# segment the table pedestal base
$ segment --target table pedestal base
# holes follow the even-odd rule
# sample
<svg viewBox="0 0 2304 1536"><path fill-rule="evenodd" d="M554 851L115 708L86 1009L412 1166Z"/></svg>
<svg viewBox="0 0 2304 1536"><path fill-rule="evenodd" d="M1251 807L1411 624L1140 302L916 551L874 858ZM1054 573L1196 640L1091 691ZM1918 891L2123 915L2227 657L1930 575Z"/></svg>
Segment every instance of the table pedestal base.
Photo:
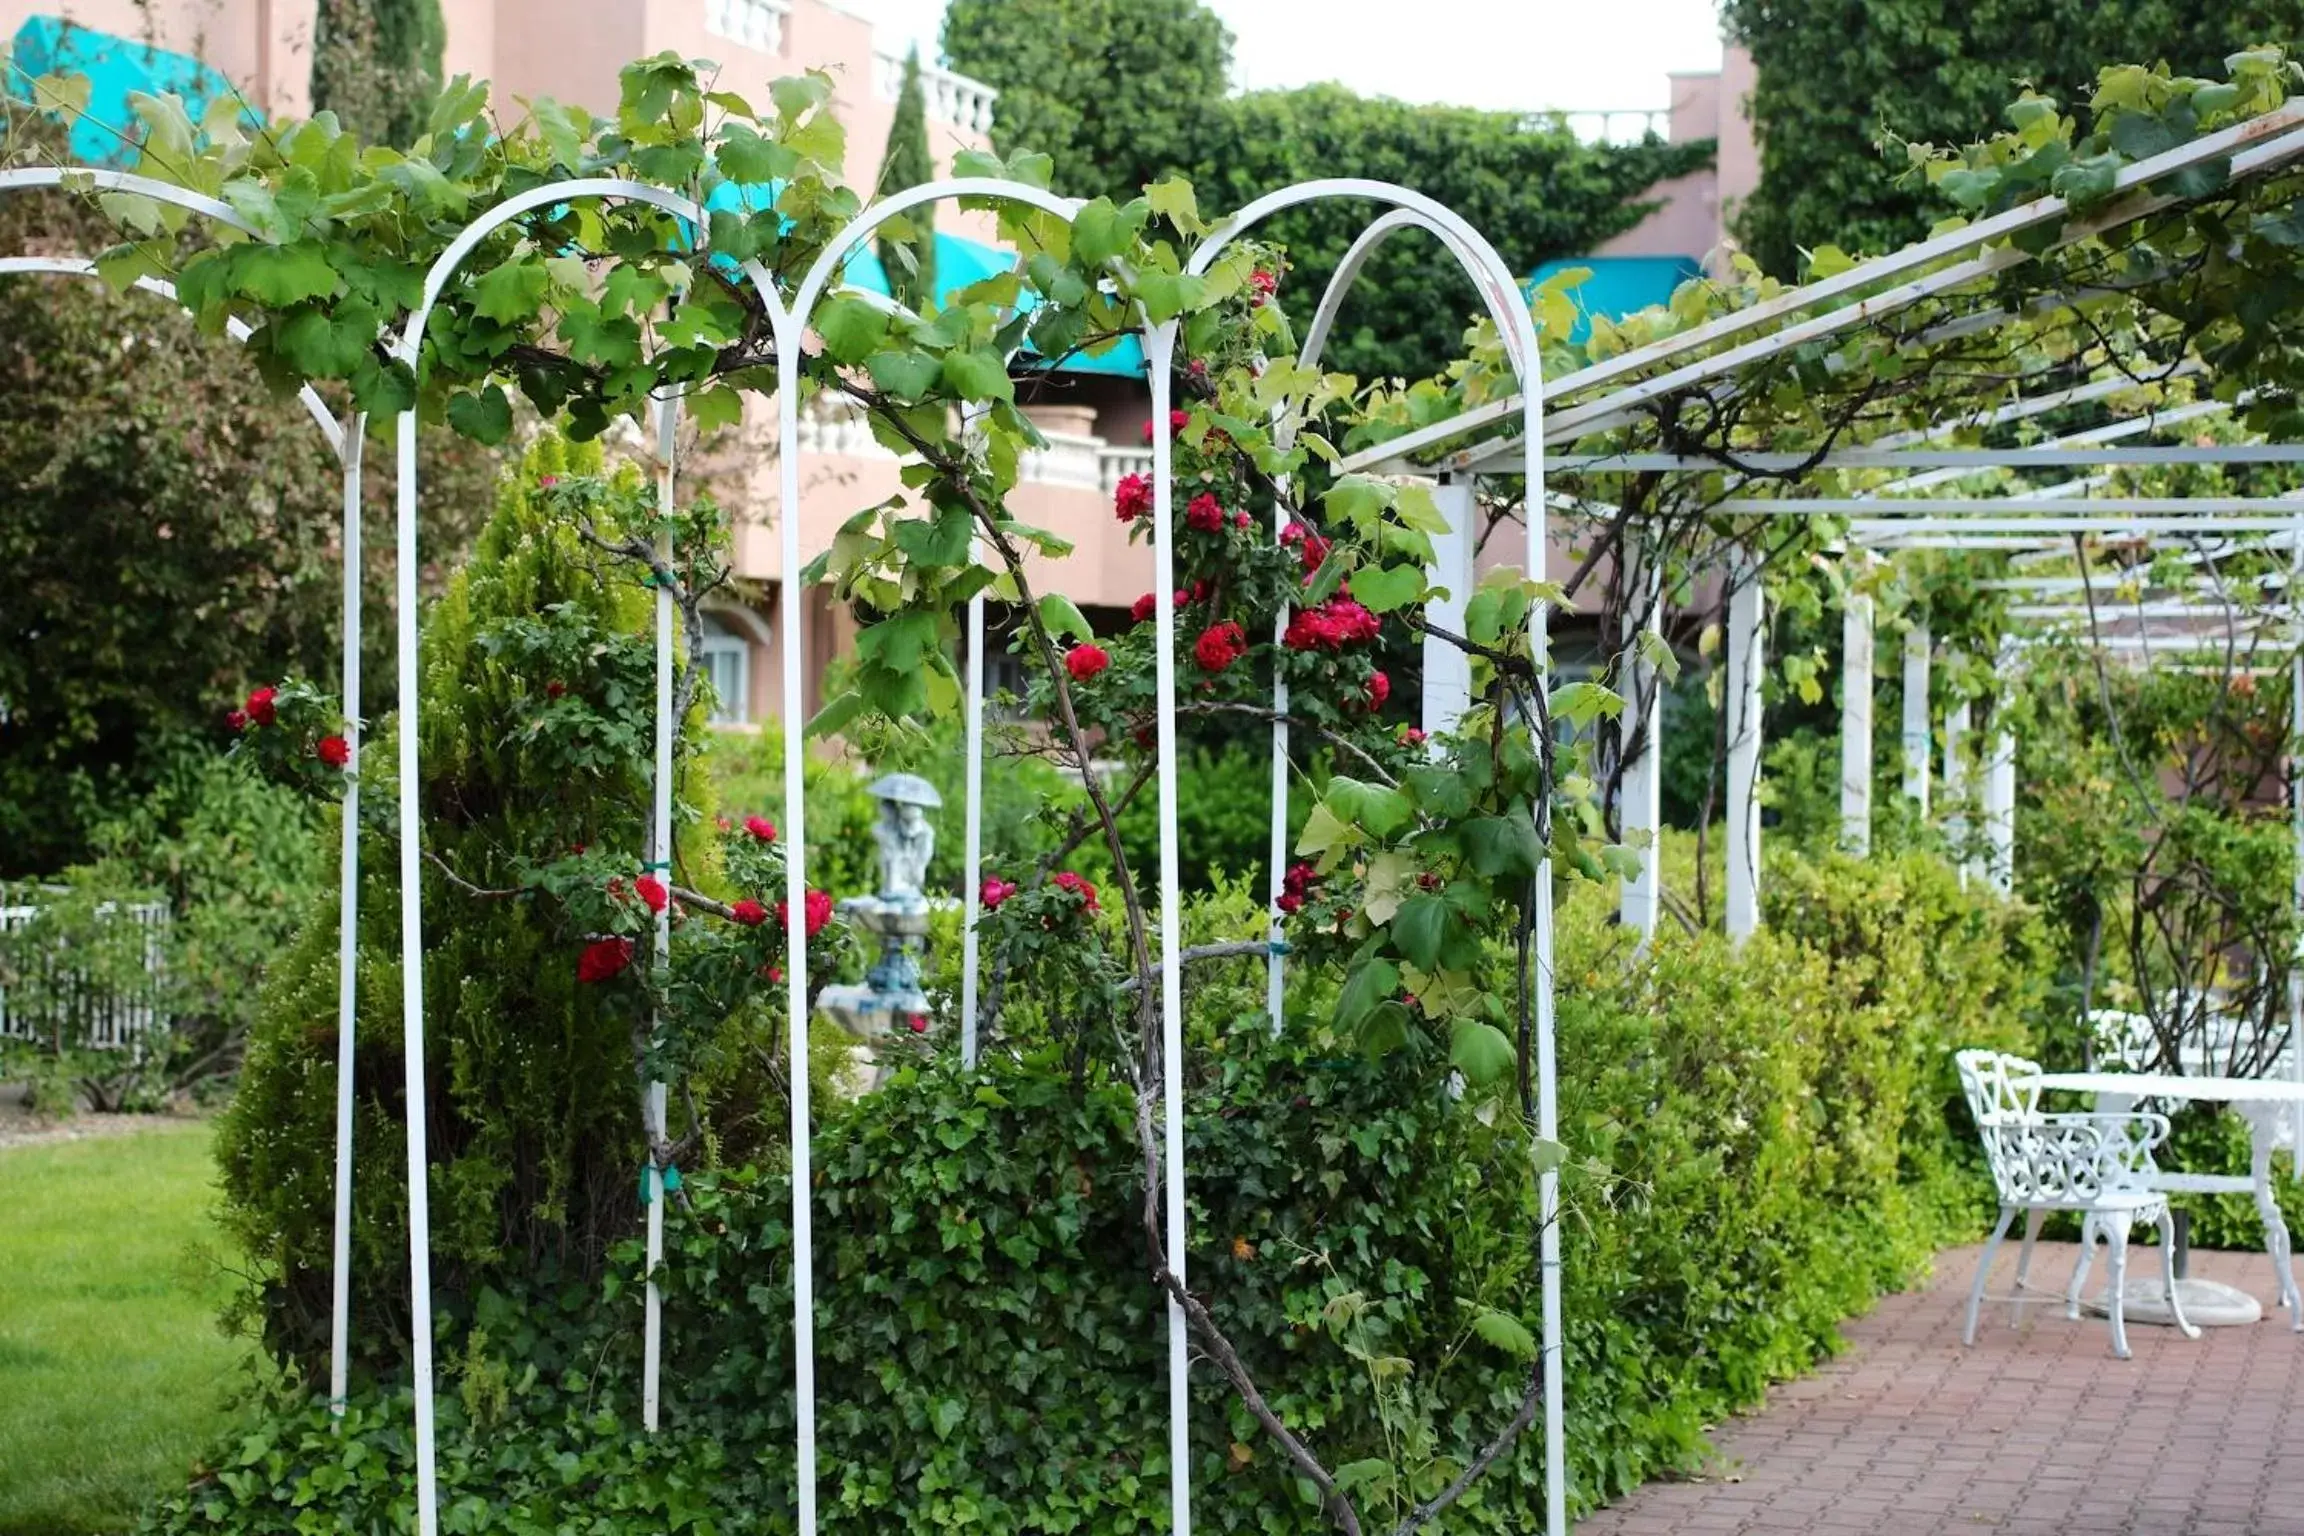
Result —
<svg viewBox="0 0 2304 1536"><path fill-rule="evenodd" d="M2263 1318L2263 1306L2253 1295L2221 1283L2202 1279L2180 1279L2176 1281L2186 1320L2198 1327L2238 1326L2256 1323ZM2174 1322L2159 1275L2130 1278L2125 1288L2125 1319L2127 1323L2173 1326ZM2085 1303L2088 1309L2099 1316L2109 1313L2109 1291Z"/></svg>

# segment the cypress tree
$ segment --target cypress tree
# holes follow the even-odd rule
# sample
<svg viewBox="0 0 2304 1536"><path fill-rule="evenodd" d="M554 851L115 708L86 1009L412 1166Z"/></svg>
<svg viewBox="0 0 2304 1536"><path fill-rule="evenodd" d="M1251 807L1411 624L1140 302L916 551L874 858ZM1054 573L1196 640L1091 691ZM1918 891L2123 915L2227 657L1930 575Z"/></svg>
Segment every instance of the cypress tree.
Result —
<svg viewBox="0 0 2304 1536"><path fill-rule="evenodd" d="M329 110L365 140L406 147L422 132L431 101L440 88L445 31L439 0L321 0L316 13L311 87L314 111Z"/></svg>
<svg viewBox="0 0 2304 1536"><path fill-rule="evenodd" d="M884 196L933 181L936 170L929 142L918 49L916 44L908 55L879 176L879 192ZM923 311L936 294L934 216L933 206L924 206L907 215L911 230L879 241L878 250L896 299L917 311Z"/></svg>

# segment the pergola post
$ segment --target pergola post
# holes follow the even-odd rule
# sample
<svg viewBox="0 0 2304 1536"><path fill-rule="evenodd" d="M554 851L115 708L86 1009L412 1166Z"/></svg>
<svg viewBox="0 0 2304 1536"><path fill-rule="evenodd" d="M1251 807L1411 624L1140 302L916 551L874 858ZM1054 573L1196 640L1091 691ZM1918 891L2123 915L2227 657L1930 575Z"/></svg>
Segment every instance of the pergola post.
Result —
<svg viewBox="0 0 2304 1536"><path fill-rule="evenodd" d="M1928 623L1919 620L1907 628L1904 636L1901 732L1904 764L1903 795L1915 803L1920 821L1925 822L1929 814L1932 729L1930 694L1932 638Z"/></svg>
<svg viewBox="0 0 2304 1536"><path fill-rule="evenodd" d="M2004 896L2013 893L2013 879L2016 772L2015 742L2008 716L2010 701L2005 695L1994 702L1985 762L1982 812L1986 842L1985 874L1992 888ZM2015 645L2004 638L1999 651L2001 677L2006 678L2015 662Z"/></svg>
<svg viewBox="0 0 2304 1536"><path fill-rule="evenodd" d="M1434 557L1428 572L1429 585L1444 592L1428 601L1424 614L1431 624L1452 634L1464 634L1464 612L1473 588L1476 510L1472 476L1462 474L1443 480L1432 489L1435 506L1449 527L1432 538ZM1428 633L1420 649L1423 672L1420 726L1429 736L1454 731L1471 700L1471 656L1462 648Z"/></svg>
<svg viewBox="0 0 2304 1536"><path fill-rule="evenodd" d="M1848 595L1843 612L1841 753L1841 846L1857 856L1869 855L1871 842L1873 730L1874 720L1875 618L1873 597L1865 592Z"/></svg>
<svg viewBox="0 0 2304 1536"><path fill-rule="evenodd" d="M1972 705L1963 700L1946 712L1943 731L1943 780L1946 805L1950 812L1945 822L1946 831L1955 848L1961 881L1964 886L1976 869L1976 862L1967 846L1970 828L1964 805L1970 787L1966 756L1966 738L1972 726Z"/></svg>
<svg viewBox="0 0 2304 1536"><path fill-rule="evenodd" d="M1758 799L1762 752L1763 596L1758 561L1748 555L1739 561L1730 598L1727 644L1728 683L1723 706L1729 711L1727 725L1726 931L1732 940L1741 941L1759 926L1761 832Z"/></svg>
<svg viewBox="0 0 2304 1536"><path fill-rule="evenodd" d="M1621 921L1647 939L1655 933L1660 902L1661 751L1663 699L1661 674L1644 656L1635 634L1660 636L1662 603L1660 566L1650 561L1628 561L1622 584L1630 602L1640 604L1640 621L1626 637L1626 705L1620 731L1622 761L1619 814L1623 841L1634 848L1640 873L1622 881Z"/></svg>

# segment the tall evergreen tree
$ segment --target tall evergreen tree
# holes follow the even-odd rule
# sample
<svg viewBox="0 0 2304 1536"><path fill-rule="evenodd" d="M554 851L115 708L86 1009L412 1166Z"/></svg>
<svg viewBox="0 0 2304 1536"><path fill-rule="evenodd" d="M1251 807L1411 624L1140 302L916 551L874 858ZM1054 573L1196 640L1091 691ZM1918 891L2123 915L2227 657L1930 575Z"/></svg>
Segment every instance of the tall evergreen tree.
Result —
<svg viewBox="0 0 2304 1536"><path fill-rule="evenodd" d="M422 132L431 101L441 85L445 26L438 0L320 0L316 15L311 86L314 111L329 110L364 139L406 147Z"/></svg>
<svg viewBox="0 0 2304 1536"><path fill-rule="evenodd" d="M884 196L933 181L936 171L929 139L918 48L915 44L908 56L879 175L879 192ZM908 216L909 233L881 239L878 249L895 297L915 310L923 310L936 295L934 210L932 204L915 210Z"/></svg>

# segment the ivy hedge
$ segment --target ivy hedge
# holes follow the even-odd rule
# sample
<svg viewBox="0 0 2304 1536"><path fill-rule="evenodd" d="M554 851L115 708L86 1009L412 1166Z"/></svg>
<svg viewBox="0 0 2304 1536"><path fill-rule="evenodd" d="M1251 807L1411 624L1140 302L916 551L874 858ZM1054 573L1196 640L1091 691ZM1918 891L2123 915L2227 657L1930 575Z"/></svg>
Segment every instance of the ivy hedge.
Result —
<svg viewBox="0 0 2304 1536"><path fill-rule="evenodd" d="M1578 887L1562 909L1560 1013L1570 1447L1575 1503L1585 1507L1699 1458L1708 1426L1834 1349L1837 1323L1918 1274L1935 1245L1976 1232L1989 1194L1958 1116L1949 1052L1962 1044L2024 1045L2045 987L2040 929L2029 911L1965 893L1944 865L1918 856L1775 867L1772 925L1738 950L1717 936L1666 935L1636 960L1599 887ZM817 1333L822 1519L827 1530L1135 1532L1158 1524L1166 1496L1162 1316L1142 1268L1140 1172L1126 1087L1051 1052L992 1060L974 1074L931 1052L877 1094L828 1110L817 1134ZM1191 995L1192 1268L1278 1410L1348 1472L1365 1509L1428 1494L1518 1395L1497 1355L1524 1351L1539 1325L1530 1182L1492 1173L1534 1153L1516 1116L1480 1095L1459 1098L1436 1048L1366 1059L1326 1023L1334 995L1308 974L1277 1039L1264 1027L1253 963L1200 976ZM447 1297L441 1413L443 1529L521 1532L785 1531L793 1526L788 1179L774 1163L702 1172L670 1225L666 1429L638 1433L639 1253L627 1244L602 1287L497 1284ZM339 1434L317 1403L283 1403L232 1439L148 1524L153 1531L386 1531L405 1519L411 1485L404 1386L363 1392ZM1315 1532L1322 1517L1205 1366L1193 1442L1199 1519L1220 1531ZM1541 1515L1541 1444L1527 1436L1448 1518L1450 1530L1522 1531ZM1194 938L1255 926L1256 903L1235 886L1194 909ZM303 1156L325 1167L325 1139L309 1134Z"/></svg>

